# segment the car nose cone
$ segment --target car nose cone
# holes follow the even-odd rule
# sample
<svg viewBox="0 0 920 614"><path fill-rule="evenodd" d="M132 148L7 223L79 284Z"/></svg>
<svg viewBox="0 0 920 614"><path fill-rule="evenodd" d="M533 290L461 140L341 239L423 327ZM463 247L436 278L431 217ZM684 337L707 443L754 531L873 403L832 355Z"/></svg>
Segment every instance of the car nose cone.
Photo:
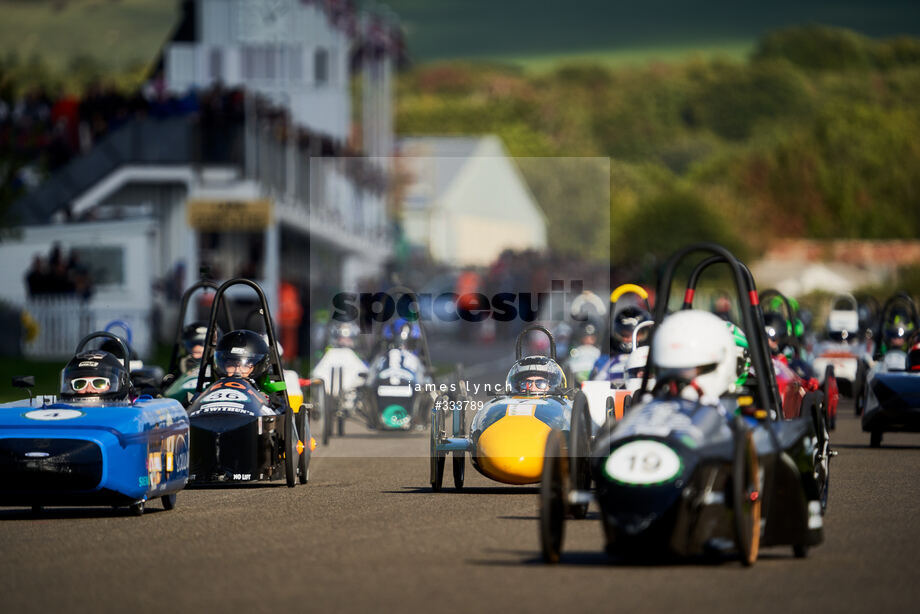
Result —
<svg viewBox="0 0 920 614"><path fill-rule="evenodd" d="M532 416L506 416L491 425L482 432L477 443L477 453L478 461L484 472L495 480L510 484L529 484L539 482L543 465L543 455L550 428L547 424Z"/></svg>

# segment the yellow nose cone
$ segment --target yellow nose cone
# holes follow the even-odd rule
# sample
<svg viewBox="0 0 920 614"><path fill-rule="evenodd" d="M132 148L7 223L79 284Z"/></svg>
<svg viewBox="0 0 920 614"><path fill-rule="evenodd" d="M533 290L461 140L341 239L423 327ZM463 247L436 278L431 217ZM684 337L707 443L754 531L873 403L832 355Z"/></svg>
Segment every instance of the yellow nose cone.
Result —
<svg viewBox="0 0 920 614"><path fill-rule="evenodd" d="M540 481L543 464L543 456L550 427L533 416L505 416L490 426L480 435L477 446L478 462L483 473L494 480L510 484L532 484Z"/></svg>

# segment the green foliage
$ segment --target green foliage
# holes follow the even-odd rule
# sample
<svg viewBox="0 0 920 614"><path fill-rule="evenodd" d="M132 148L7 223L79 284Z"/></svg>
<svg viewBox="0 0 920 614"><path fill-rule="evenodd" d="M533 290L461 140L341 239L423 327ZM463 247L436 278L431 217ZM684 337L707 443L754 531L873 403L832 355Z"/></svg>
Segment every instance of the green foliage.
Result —
<svg viewBox="0 0 920 614"><path fill-rule="evenodd" d="M872 68L885 69L920 64L920 43L917 39L903 36L887 40L877 41L847 29L824 26L812 25L781 29L768 34L758 44L753 54L754 60L771 60L782 59L807 69L821 71L837 71L864 70Z"/></svg>
<svg viewBox="0 0 920 614"><path fill-rule="evenodd" d="M620 223L628 230L621 234L613 250L613 261L618 264L635 263L643 258L659 262L684 245L697 241L713 241L722 244L743 259L749 254L744 243L726 223L725 217L709 206L696 192L676 186L646 203Z"/></svg>
<svg viewBox="0 0 920 614"><path fill-rule="evenodd" d="M824 26L813 25L783 29L768 34L760 41L753 54L754 60L767 60L784 59L805 68L817 70L837 70L864 69L870 67L872 58L869 39L847 29Z"/></svg>
<svg viewBox="0 0 920 614"><path fill-rule="evenodd" d="M728 139L741 140L749 138L759 123L805 117L811 113L814 104L807 78L786 60L756 62L749 66L734 64L714 64L711 69L700 75L691 102L691 121L700 126L709 128L718 135Z"/></svg>

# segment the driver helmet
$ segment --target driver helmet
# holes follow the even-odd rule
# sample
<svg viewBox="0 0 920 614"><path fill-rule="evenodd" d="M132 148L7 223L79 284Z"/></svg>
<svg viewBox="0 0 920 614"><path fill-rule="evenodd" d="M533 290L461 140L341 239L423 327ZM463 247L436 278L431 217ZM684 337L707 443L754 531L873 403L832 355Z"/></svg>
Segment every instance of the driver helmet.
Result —
<svg viewBox="0 0 920 614"><path fill-rule="evenodd" d="M888 350L895 349L904 350L907 339L914 329L914 322L908 313L904 310L899 308L894 310L886 323L883 334L886 344Z"/></svg>
<svg viewBox="0 0 920 614"><path fill-rule="evenodd" d="M579 324L573 337L573 346L580 345L597 345L598 331L597 325L589 321Z"/></svg>
<svg viewBox="0 0 920 614"><path fill-rule="evenodd" d="M62 370L60 396L62 400L73 401L127 401L131 390L129 373L123 362L107 351L101 350L83 351L73 357Z"/></svg>
<svg viewBox="0 0 920 614"><path fill-rule="evenodd" d="M509 372L506 381L506 387L512 394L533 395L545 395L562 393L567 389L566 379L562 369L555 361L548 357L536 355L525 357L516 362Z"/></svg>
<svg viewBox="0 0 920 614"><path fill-rule="evenodd" d="M681 386L681 395L693 401L705 396L713 400L736 389L737 351L734 337L721 318L707 311L697 310L684 310L667 317L659 326L653 339L653 356L659 382L672 381Z"/></svg>
<svg viewBox="0 0 920 614"><path fill-rule="evenodd" d="M786 341L788 334L788 322L781 314L773 312L764 314L764 328L771 354L777 355L781 352L782 346Z"/></svg>
<svg viewBox="0 0 920 614"><path fill-rule="evenodd" d="M737 361L736 366L736 375L735 386L740 387L744 385L751 373L752 364L748 341L745 334L741 328L732 323L728 322L727 327L732 334L736 350Z"/></svg>
<svg viewBox="0 0 920 614"><path fill-rule="evenodd" d="M330 323L329 332L329 345L334 348L349 348L353 349L356 345L358 335L360 331L356 323L350 321L346 322L334 321Z"/></svg>
<svg viewBox="0 0 920 614"><path fill-rule="evenodd" d="M382 332L383 337L394 347L411 350L415 348L421 336L421 331L417 322L408 320L404 318L399 317L386 325Z"/></svg>
<svg viewBox="0 0 920 614"><path fill-rule="evenodd" d="M198 368L203 354L208 328L208 323L203 321L195 321L185 326L182 331L181 336L181 340L182 346L185 352L185 359L184 363L186 372ZM222 332L218 326L215 331L215 342L221 338Z"/></svg>
<svg viewBox="0 0 920 614"><path fill-rule="evenodd" d="M632 349L634 331L641 322L651 319L650 314L645 310L636 306L627 306L616 313L611 327L611 351L617 353L629 353ZM643 343L648 336L650 330L646 328L639 332L639 344Z"/></svg>
<svg viewBox="0 0 920 614"><path fill-rule="evenodd" d="M217 345L215 353L215 372L222 377L240 377L258 381L268 372L270 355L269 347L264 338L256 332L249 330L237 330L228 333L221 338Z"/></svg>

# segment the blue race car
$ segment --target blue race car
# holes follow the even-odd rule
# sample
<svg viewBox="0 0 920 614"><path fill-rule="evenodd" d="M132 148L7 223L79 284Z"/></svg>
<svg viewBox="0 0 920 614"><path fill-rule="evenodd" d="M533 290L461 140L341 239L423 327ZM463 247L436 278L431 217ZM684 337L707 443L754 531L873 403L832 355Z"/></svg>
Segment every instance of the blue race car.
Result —
<svg viewBox="0 0 920 614"><path fill-rule="evenodd" d="M124 342L113 334L100 332L88 335L79 343L75 356L63 371L61 397L44 397L0 404L0 506L30 506L37 512L44 506L99 506L128 507L133 514L142 516L147 501L159 497L165 510L174 508L177 492L185 487L188 479L189 419L178 401L144 396L134 399L125 365L130 356ZM100 338L115 340L123 352L121 359L101 350L84 350L89 341ZM15 387L34 386L34 377L13 378Z"/></svg>

